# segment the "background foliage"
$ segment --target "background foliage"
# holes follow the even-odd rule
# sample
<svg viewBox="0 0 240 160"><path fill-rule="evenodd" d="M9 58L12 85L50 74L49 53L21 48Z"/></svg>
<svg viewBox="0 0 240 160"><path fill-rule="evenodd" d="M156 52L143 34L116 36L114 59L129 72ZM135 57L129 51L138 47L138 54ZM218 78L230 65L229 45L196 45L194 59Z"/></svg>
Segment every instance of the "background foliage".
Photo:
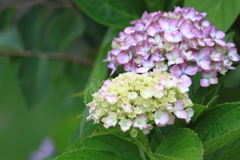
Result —
<svg viewBox="0 0 240 160"><path fill-rule="evenodd" d="M112 38L118 36L118 32L128 26L130 21L140 18L145 10L150 12L159 10L166 11L172 11L175 6L182 6L195 7L197 11L209 13L206 18L219 28L227 33L227 40L234 42L240 52L240 19L239 15L240 9L240 0L218 0L214 1L204 0L199 1L191 0L98 0L37 0L33 1L27 0L0 0L0 7L0 149L0 159L28 159L31 152L38 148L43 138L50 136L54 141L56 148L54 157L72 149L75 142L79 140L79 125L83 117L75 118L82 114L85 108L82 97L72 96L85 89L93 77L103 81L108 75L107 64L102 62L110 48ZM214 91L219 90L215 104L240 101L240 66L231 75L224 79L220 88L209 88ZM211 153L211 146L207 147L209 139L200 136L204 142L205 148L210 154L206 155L205 159L229 159L228 154L239 158L239 139L233 139L231 143ZM116 153L110 156L117 157L124 154L130 160L134 154L137 160L139 153L138 148L130 143L119 138L116 143L110 145L122 144L118 150L107 149L106 154L110 151ZM94 137L90 140L84 141L84 147L95 148L90 150L86 148L73 152L83 153L88 152L94 154L99 149L97 144L102 144L105 138L117 140L113 135L104 137ZM130 154L123 149L125 145L131 145L133 154ZM201 124L192 127L196 132L201 128ZM192 135L189 130L180 130L180 132ZM165 152L156 147L156 153ZM237 122L237 117L230 117ZM202 100L204 104L210 100ZM223 105L220 111L224 112ZM213 108L208 112L214 112ZM162 132L156 129L156 133ZM209 118L207 113L205 119ZM227 122L229 117L225 117ZM162 154L169 155L167 152Z"/></svg>

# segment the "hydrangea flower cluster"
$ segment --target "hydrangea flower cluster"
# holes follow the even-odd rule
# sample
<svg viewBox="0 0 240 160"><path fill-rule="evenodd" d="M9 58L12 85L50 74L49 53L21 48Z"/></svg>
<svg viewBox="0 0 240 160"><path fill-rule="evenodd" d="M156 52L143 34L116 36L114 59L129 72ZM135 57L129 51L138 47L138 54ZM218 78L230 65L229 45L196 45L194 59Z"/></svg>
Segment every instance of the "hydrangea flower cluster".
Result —
<svg viewBox="0 0 240 160"><path fill-rule="evenodd" d="M117 78L110 80L106 80L102 86L97 92L93 94L93 101L86 105L90 108L87 120L93 119L95 123L103 122L106 129L112 126L120 125L122 131L125 132L131 128L138 128L143 131L144 134L148 134L155 124L160 127L167 125L175 124L175 115L177 118L184 119L188 124L195 111L191 108L193 104L188 97L189 88L184 86L181 79L174 76L166 72L155 70L155 71L142 74L138 74L131 72L120 74Z"/></svg>
<svg viewBox="0 0 240 160"><path fill-rule="evenodd" d="M231 66L234 61L239 61L240 59L234 44L232 43L226 43L224 39L225 33L219 30L207 20L205 19L206 13L199 13L194 8L184 7L186 8L175 7L174 12L161 12L161 11L150 13L144 12L141 19L130 22L135 26L128 27L122 32L120 32L119 37L114 39L112 43L112 50L108 53L108 57L104 61L110 62L108 66L112 71L112 75L119 65L123 65L125 71L139 73L144 73L149 71L154 68L163 71L170 69L170 73L175 76L184 80L187 88L192 84L190 76L194 75L198 72L201 72L202 79L200 81L201 87L206 87L212 84L218 83L217 72L218 72L224 75L229 69L235 69Z"/></svg>

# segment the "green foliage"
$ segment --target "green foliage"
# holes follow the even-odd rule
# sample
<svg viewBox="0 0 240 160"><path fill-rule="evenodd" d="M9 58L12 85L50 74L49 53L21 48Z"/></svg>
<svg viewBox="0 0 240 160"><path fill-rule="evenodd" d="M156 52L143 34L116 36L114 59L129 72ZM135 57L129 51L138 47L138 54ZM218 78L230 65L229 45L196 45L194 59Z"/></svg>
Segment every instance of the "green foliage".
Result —
<svg viewBox="0 0 240 160"><path fill-rule="evenodd" d="M16 8L14 7L10 7L8 8L4 8L4 9L0 11L0 30L3 30L9 28L11 24L12 19L16 10Z"/></svg>
<svg viewBox="0 0 240 160"><path fill-rule="evenodd" d="M39 59L35 57L29 57L31 58L26 58L22 61L18 75L19 84L23 95L30 109L31 108L33 107L47 97L50 90L50 74L48 68L48 61L45 59Z"/></svg>
<svg viewBox="0 0 240 160"><path fill-rule="evenodd" d="M192 108L193 108L194 112L194 114L191 120L191 123L195 121L201 114L201 113L207 109L207 107L203 105L195 104L194 104Z"/></svg>
<svg viewBox="0 0 240 160"><path fill-rule="evenodd" d="M42 26L45 14L46 14L47 8L44 6L36 6L30 9L25 13L24 14L19 21L18 24L19 31L23 41L24 47L24 48L28 50L31 49L38 49L39 47L40 38L41 34Z"/></svg>
<svg viewBox="0 0 240 160"><path fill-rule="evenodd" d="M159 159L163 159L167 160L174 159L195 160L197 160L202 159L203 155L203 151L201 142L198 138L196 134L192 131L188 129L179 129L167 136L161 143L156 150L154 155L153 156Z"/></svg>
<svg viewBox="0 0 240 160"><path fill-rule="evenodd" d="M240 1L238 0L214 0L216 1L202 0L200 4L199 1L193 0L185 0L185 4L183 4L187 7L195 7L197 11L202 12L206 12L207 14L206 19L207 19L220 30L221 30L225 32L229 29L232 23L234 22L238 15L240 11Z"/></svg>
<svg viewBox="0 0 240 160"><path fill-rule="evenodd" d="M107 53L110 51L111 47L111 43L114 37L117 36L117 35L119 31L117 30L115 30L109 29L105 35L101 44L99 52L97 58L96 58L94 66L90 75L90 81L93 78L100 79L98 80L102 80L106 79L108 72L107 63L104 63L101 61L107 57Z"/></svg>
<svg viewBox="0 0 240 160"><path fill-rule="evenodd" d="M138 147L135 145L129 142L117 137L113 135L107 135L103 136L99 136L87 139L84 140L84 146L86 147L98 149L102 149L116 153L121 155L125 157L126 159L131 160L139 160L141 159Z"/></svg>
<svg viewBox="0 0 240 160"><path fill-rule="evenodd" d="M73 151L67 152L62 155L55 158L55 160L78 160L82 159L87 160L91 160L95 159L100 160L125 160L127 159L118 154L104 150L88 148L84 148L80 149L77 149Z"/></svg>
<svg viewBox="0 0 240 160"><path fill-rule="evenodd" d="M73 11L71 10L70 10L64 14L61 15L63 16L59 16L52 20L52 22L50 23L48 31L49 41L55 48L58 51L62 51L72 42L77 38L83 34L85 29L85 25L81 17L77 14L74 15Z"/></svg>
<svg viewBox="0 0 240 160"><path fill-rule="evenodd" d="M191 124L190 128L194 130L198 135L199 139L201 140L203 144L204 152L206 154L210 153L221 147L226 145L240 137L240 123L239 119L240 109L240 103L227 103L225 104L219 105L210 109L201 116L195 123Z"/></svg>
<svg viewBox="0 0 240 160"><path fill-rule="evenodd" d="M1 32L0 33L0 48L9 49L22 49L23 47L23 45L17 29L15 27L11 27L6 29Z"/></svg>
<svg viewBox="0 0 240 160"><path fill-rule="evenodd" d="M214 152L212 152L212 153L205 156L204 155L204 159L209 160L226 160L228 159L235 160L239 159L240 155L239 151L240 147L240 139L238 139L229 144L219 149Z"/></svg>
<svg viewBox="0 0 240 160"><path fill-rule="evenodd" d="M101 0L97 1L91 0L74 0L79 7L90 17L96 21L107 26L112 27L118 29L123 29L127 26L129 25L130 21L137 19L139 19L144 10L145 10L143 1L131 0L133 1L123 0L122 1L116 0Z"/></svg>

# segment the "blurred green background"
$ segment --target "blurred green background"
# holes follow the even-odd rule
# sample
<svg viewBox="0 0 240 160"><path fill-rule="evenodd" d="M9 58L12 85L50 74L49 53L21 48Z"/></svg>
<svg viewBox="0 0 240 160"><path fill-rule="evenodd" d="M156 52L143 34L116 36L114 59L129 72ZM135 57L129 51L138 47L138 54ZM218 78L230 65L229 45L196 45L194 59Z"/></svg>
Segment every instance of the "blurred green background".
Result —
<svg viewBox="0 0 240 160"><path fill-rule="evenodd" d="M105 79L108 75L107 64L101 61L106 58L107 53L110 49L111 40L118 35L119 30L123 30L129 23L132 20L140 18L142 13L146 10L150 12L159 10L166 11L172 11L174 6L187 6L194 7L201 12L206 12L215 15L207 17L220 29L226 32L228 40L236 43L238 50L240 50L240 19L239 15L240 7L240 3L234 0L229 1L239 4L239 7L220 3L221 8L212 8L210 4L215 5L213 1L205 6L201 5L201 2L190 0L135 0L131 1L125 0L98 0L74 0L1 0L0 3L0 160L22 160L29 159L30 153L37 150L43 139L48 136L52 138L56 147L56 151L54 156L62 153L68 150L78 140L79 124L82 118L77 118L85 108L82 97L74 97L73 95L83 90L92 78ZM220 97L216 103L220 103L240 100L240 67L225 82L219 92ZM225 14L225 22L220 18ZM236 94L228 94L233 92Z"/></svg>

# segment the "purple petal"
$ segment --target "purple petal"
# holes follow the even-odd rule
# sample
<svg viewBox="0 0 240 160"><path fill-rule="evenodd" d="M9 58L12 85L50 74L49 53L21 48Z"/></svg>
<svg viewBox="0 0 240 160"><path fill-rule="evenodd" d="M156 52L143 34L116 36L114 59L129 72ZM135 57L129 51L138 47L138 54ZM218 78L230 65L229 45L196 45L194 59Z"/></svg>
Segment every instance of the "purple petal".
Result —
<svg viewBox="0 0 240 160"><path fill-rule="evenodd" d="M215 42L221 46L225 46L226 44L224 40L216 39L215 38Z"/></svg>
<svg viewBox="0 0 240 160"><path fill-rule="evenodd" d="M129 63L124 64L124 70L128 72L130 72L134 71L134 70L137 66L137 65L134 61L134 59L133 59L128 62Z"/></svg>
<svg viewBox="0 0 240 160"><path fill-rule="evenodd" d="M195 66L192 65L190 65L186 68L185 73L188 75L195 75L197 73L198 69L198 67L194 65Z"/></svg>
<svg viewBox="0 0 240 160"><path fill-rule="evenodd" d="M198 57L202 60L209 60L210 56L210 49L208 48L204 48L200 50Z"/></svg>
<svg viewBox="0 0 240 160"><path fill-rule="evenodd" d="M160 18L158 22L161 28L161 29L166 30L170 29L169 28L169 24L168 21L165 20L161 18L161 20Z"/></svg>
<svg viewBox="0 0 240 160"><path fill-rule="evenodd" d="M182 73L181 69L180 69L179 65L173 65L175 66L171 67L170 71L171 75L174 75L176 77L180 77Z"/></svg>
<svg viewBox="0 0 240 160"><path fill-rule="evenodd" d="M219 39L223 39L225 37L225 33L221 31L217 31L216 34L216 38Z"/></svg>
<svg viewBox="0 0 240 160"><path fill-rule="evenodd" d="M126 34L130 34L135 32L135 27L128 27L124 29L124 31Z"/></svg>
<svg viewBox="0 0 240 160"><path fill-rule="evenodd" d="M164 37L168 42L173 43L177 43L181 41L182 41L183 34L182 33L177 31L172 31L174 32L168 32L164 33Z"/></svg>

